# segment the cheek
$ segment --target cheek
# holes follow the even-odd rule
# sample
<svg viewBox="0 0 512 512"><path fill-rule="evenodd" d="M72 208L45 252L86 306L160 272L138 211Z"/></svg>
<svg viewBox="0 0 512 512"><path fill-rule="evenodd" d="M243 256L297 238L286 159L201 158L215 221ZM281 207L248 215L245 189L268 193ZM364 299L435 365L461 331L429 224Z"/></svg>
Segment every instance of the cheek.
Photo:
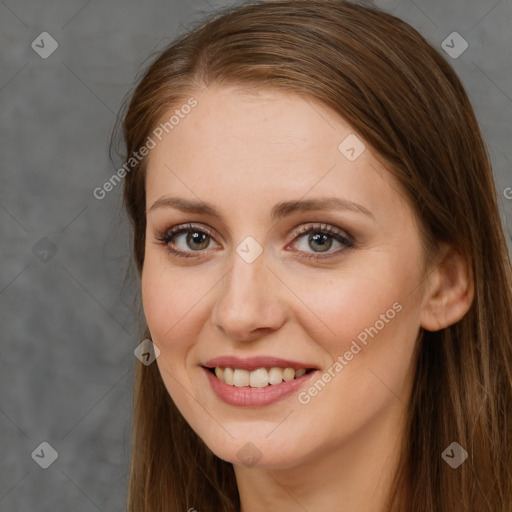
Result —
<svg viewBox="0 0 512 512"><path fill-rule="evenodd" d="M364 274L346 272L321 283L318 279L300 279L294 287L298 296L306 298L305 303L312 314L302 315L303 320L309 319L307 325L302 326L310 332L311 338L322 344L333 357L349 349L352 340L360 339L363 343L369 336L368 331L376 333L375 328L379 331L389 331L392 324L401 323L415 308L413 289L420 277L417 268L405 264L395 265L391 261L387 264L382 264L381 268L368 267Z"/></svg>
<svg viewBox="0 0 512 512"><path fill-rule="evenodd" d="M209 318L209 301L219 280L219 274L209 269L200 271L197 267L178 266L172 265L165 251L151 247L147 249L141 280L142 303L145 317L153 340L163 352L178 357L192 347L195 341L200 338L200 334Z"/></svg>
<svg viewBox="0 0 512 512"><path fill-rule="evenodd" d="M361 425L380 409L395 400L395 395L406 401L413 367L413 356L419 329L419 295L414 292L421 278L420 267L415 258L399 259L394 254L386 258L382 255L379 264L367 265L364 272L345 272L319 286L318 280L301 280L299 296L308 298L307 304L316 316L307 315L302 319L311 318L301 326L308 331L309 337L325 350L329 357L325 377L330 380L320 398L316 400L314 388L307 396L302 395L300 404L311 400L318 413L331 415L335 425L347 409L353 412L353 425ZM325 410L327 404L339 404L330 413Z"/></svg>
<svg viewBox="0 0 512 512"><path fill-rule="evenodd" d="M387 272L385 280L379 278L360 280L340 280L322 293L316 292L310 296L318 308L314 311L323 322L315 321L315 330L309 329L309 336L329 354L330 360L323 372L325 385L312 383L298 398L303 421L315 425L319 416L324 418L332 439L339 439L356 431L387 407L406 402L414 367L413 357L418 329L417 307L408 282L412 275Z"/></svg>
<svg viewBox="0 0 512 512"><path fill-rule="evenodd" d="M146 254L141 280L141 288L143 309L152 340L161 351L156 361L165 386L178 408L187 417L190 405L188 393L184 393L184 383L188 382L187 357L190 350L190 341L196 338L197 334L194 330L200 324L197 320L198 309L194 307L204 293L199 288L197 283L192 282L180 271L173 272L163 251L157 251L150 249Z"/></svg>
<svg viewBox="0 0 512 512"><path fill-rule="evenodd" d="M163 346L171 339L179 339L179 331L186 322L188 312L198 300L198 294L197 283L192 282L179 272L172 272L163 251L157 251L149 249L146 254L141 280L142 303L145 317L154 342Z"/></svg>

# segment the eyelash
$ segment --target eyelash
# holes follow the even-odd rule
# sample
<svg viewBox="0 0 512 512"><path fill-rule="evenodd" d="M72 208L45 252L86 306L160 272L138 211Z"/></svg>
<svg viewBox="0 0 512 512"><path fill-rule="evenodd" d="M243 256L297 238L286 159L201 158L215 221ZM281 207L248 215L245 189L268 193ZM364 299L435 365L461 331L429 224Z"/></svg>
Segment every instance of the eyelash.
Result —
<svg viewBox="0 0 512 512"><path fill-rule="evenodd" d="M294 232L293 242L305 235L313 233L318 234L324 234L328 235L345 246L345 249L341 249L323 254L321 253L313 253L309 254L301 251L301 257L308 260L321 260L336 256L355 245L351 236L344 236L342 231L335 227L325 224L316 224L302 227ZM207 228L193 224L184 224L172 227L156 235L158 242L165 246L174 257L186 259L201 257L201 253L206 250L190 251L181 251L174 248L171 245L172 240L178 235L184 233L197 232L208 236L213 239L215 238L212 232Z"/></svg>

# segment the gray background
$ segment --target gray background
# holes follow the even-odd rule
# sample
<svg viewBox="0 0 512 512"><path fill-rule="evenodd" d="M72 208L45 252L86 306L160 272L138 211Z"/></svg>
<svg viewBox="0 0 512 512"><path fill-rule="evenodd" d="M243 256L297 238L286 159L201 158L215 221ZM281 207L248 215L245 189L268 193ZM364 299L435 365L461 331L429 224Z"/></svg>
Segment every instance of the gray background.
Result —
<svg viewBox="0 0 512 512"><path fill-rule="evenodd" d="M148 1L42 0L38 1L8 0L0 2L0 260L0 512L22 511L63 512L123 511L125 505L130 443L132 384L136 362L133 351L140 340L132 280L125 281L130 246L120 201L121 185L98 201L91 192L111 177L116 167L108 157L108 142L120 105L152 51L161 49L190 22L230 2L201 1ZM441 51L463 79L479 118L494 166L504 225L510 242L512 234L512 203L503 193L512 183L510 154L512 125L512 2L508 0L379 0L375 3L411 23L438 48L450 33L457 30L469 44L468 50L455 60ZM60 45L48 59L42 59L30 46L41 32L48 32ZM55 463L43 470L30 455L42 442L47 442L59 453Z"/></svg>

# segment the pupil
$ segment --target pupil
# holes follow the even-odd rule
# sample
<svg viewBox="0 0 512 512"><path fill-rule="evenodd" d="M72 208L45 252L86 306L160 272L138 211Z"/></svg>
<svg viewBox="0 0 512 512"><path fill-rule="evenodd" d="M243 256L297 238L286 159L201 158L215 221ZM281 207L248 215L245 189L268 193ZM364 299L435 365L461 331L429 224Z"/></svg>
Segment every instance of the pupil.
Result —
<svg viewBox="0 0 512 512"><path fill-rule="evenodd" d="M325 234L317 233L318 234L310 235L309 240L309 242L315 241L316 242L320 242L320 247L323 247L326 251L330 248L332 244L332 240L329 236ZM326 241L327 239L328 243L326 245ZM321 252L325 252L323 251L318 251Z"/></svg>
<svg viewBox="0 0 512 512"><path fill-rule="evenodd" d="M203 233L193 232L194 233L189 233L187 236L187 242L189 245L192 244L198 244L200 245L199 249L201 249L205 248L208 244L209 243L204 244L206 237L207 239L207 235ZM202 241L200 240L202 237Z"/></svg>

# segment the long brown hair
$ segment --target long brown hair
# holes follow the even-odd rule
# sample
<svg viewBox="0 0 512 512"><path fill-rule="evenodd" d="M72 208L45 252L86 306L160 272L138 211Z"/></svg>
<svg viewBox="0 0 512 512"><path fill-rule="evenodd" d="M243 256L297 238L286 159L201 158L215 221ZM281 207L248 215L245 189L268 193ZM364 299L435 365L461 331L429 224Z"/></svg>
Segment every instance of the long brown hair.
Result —
<svg viewBox="0 0 512 512"><path fill-rule="evenodd" d="M388 504L388 511L427 512L512 512L512 282L510 261L500 220L491 165L474 111L459 79L444 57L407 23L376 8L332 0L279 0L250 2L219 11L178 37L150 64L126 106L122 124L127 159L143 145L167 112L183 103L194 93L212 84L269 87L317 99L344 117L404 186L421 225L426 257L443 241L453 245L466 257L476 293L469 312L458 323L438 332L423 331L400 465ZM238 512L240 503L232 464L217 458L189 426L175 406L162 381L157 365L137 364L135 388L133 441L128 512L165 512L194 509ZM133 227L134 258L139 272L143 269L146 224L144 175L147 158L143 158L125 174L124 202ZM442 451L456 440L470 456L456 471L441 458Z"/></svg>

